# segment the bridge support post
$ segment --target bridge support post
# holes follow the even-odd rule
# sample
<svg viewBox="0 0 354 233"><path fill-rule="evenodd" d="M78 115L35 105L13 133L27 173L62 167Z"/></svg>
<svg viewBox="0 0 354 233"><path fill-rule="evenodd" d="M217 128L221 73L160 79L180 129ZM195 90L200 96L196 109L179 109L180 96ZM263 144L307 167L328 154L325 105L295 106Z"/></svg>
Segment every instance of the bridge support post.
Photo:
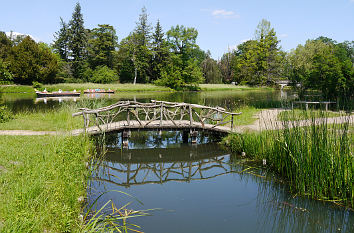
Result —
<svg viewBox="0 0 354 233"><path fill-rule="evenodd" d="M198 143L197 142L198 131L194 130L191 130L190 135L191 139L191 143L194 144Z"/></svg>
<svg viewBox="0 0 354 233"><path fill-rule="evenodd" d="M131 131L129 130L124 130L122 133L122 146L124 149L128 149L129 147L129 139L131 136Z"/></svg>
<svg viewBox="0 0 354 233"><path fill-rule="evenodd" d="M188 137L189 139L188 132L189 131L183 131L182 134L182 139L183 143L188 143Z"/></svg>

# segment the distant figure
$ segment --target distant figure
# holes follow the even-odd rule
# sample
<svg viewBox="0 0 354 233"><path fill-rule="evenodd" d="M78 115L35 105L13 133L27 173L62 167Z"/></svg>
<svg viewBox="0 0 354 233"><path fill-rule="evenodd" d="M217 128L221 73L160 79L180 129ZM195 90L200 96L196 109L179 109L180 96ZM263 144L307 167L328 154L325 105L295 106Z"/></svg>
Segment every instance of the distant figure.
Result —
<svg viewBox="0 0 354 233"><path fill-rule="evenodd" d="M58 92L61 93L62 93L62 90L60 88Z"/></svg>
<svg viewBox="0 0 354 233"><path fill-rule="evenodd" d="M43 92L47 92L46 87Z"/></svg>

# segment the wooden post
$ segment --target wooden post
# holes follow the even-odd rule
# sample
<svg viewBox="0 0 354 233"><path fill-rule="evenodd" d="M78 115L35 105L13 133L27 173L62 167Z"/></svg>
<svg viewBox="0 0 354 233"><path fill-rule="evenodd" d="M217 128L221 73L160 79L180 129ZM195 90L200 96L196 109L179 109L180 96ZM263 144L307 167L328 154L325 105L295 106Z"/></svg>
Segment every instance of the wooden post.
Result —
<svg viewBox="0 0 354 233"><path fill-rule="evenodd" d="M306 108L306 112L308 109L308 103L305 104Z"/></svg>
<svg viewBox="0 0 354 233"><path fill-rule="evenodd" d="M231 124L231 132L233 132L234 119L234 115L232 113L231 117L232 115Z"/></svg>
<svg viewBox="0 0 354 233"><path fill-rule="evenodd" d="M190 126L192 126L193 122L192 109L191 105L189 105L189 109L190 121Z"/></svg>
<svg viewBox="0 0 354 233"><path fill-rule="evenodd" d="M191 142L192 144L196 144L197 142L198 131L194 130L194 131L191 130L190 134L191 138Z"/></svg>
<svg viewBox="0 0 354 233"><path fill-rule="evenodd" d="M122 132L122 146L124 149L128 149L129 147L129 139L131 135L131 131L129 130L126 131L126 130Z"/></svg>
<svg viewBox="0 0 354 233"><path fill-rule="evenodd" d="M161 102L160 113L160 127L162 125L163 115L163 102Z"/></svg>
<svg viewBox="0 0 354 233"><path fill-rule="evenodd" d="M325 103L325 110L328 111L328 104L330 103Z"/></svg>
<svg viewBox="0 0 354 233"><path fill-rule="evenodd" d="M183 143L188 143L188 131L183 131L182 135L182 139Z"/></svg>
<svg viewBox="0 0 354 233"><path fill-rule="evenodd" d="M127 121L129 127L130 124L130 112L128 107L127 112Z"/></svg>

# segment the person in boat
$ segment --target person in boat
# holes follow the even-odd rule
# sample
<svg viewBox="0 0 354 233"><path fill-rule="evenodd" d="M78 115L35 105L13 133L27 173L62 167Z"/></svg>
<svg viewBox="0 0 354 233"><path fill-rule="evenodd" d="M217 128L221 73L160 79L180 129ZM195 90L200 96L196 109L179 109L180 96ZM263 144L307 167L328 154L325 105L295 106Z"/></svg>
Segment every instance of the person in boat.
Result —
<svg viewBox="0 0 354 233"><path fill-rule="evenodd" d="M61 93L62 93L62 90L60 88L58 92Z"/></svg>

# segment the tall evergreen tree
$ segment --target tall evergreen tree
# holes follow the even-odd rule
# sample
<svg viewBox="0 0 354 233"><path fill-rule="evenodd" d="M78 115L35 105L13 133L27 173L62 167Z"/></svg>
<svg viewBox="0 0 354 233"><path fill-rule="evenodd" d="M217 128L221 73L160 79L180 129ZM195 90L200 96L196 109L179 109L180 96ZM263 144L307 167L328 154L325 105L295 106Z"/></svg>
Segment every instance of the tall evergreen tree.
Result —
<svg viewBox="0 0 354 233"><path fill-rule="evenodd" d="M151 67L152 75L151 80L153 81L161 77L161 69L166 65L169 54L169 52L166 40L164 39L164 35L159 19L156 24L155 29L153 36L152 49L153 54L152 59Z"/></svg>
<svg viewBox="0 0 354 233"><path fill-rule="evenodd" d="M67 62L69 59L69 44L70 34L68 26L61 17L60 19L60 25L61 27L58 32L56 32L54 36L55 38L53 45L54 50L58 53L61 59Z"/></svg>
<svg viewBox="0 0 354 233"><path fill-rule="evenodd" d="M81 7L78 2L75 7L74 11L72 15L72 18L69 23L69 28L70 35L69 46L70 52L71 50L70 58L72 62L72 71L74 78L80 78L83 72L84 65L84 60L87 56L87 40L88 42L87 32L84 27L84 23L83 16L81 13Z"/></svg>

